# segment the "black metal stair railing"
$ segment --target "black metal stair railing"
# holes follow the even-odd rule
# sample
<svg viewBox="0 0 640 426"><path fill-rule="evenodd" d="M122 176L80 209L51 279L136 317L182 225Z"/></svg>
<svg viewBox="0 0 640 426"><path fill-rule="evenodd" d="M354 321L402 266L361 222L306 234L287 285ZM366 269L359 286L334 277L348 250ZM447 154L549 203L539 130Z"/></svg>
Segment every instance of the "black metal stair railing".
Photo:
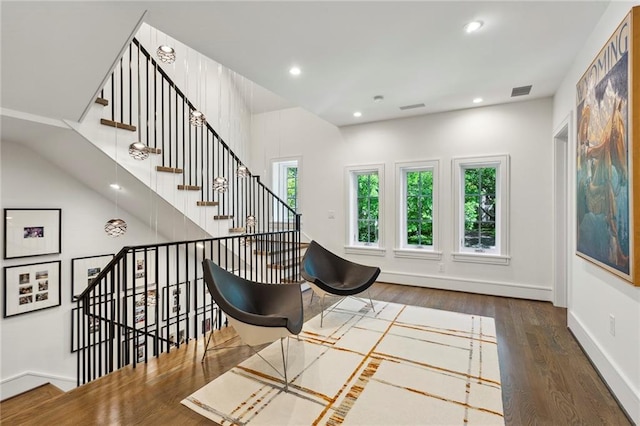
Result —
<svg viewBox="0 0 640 426"><path fill-rule="evenodd" d="M211 300L202 278L201 260L211 258L220 265L247 279L276 284L297 281L299 276L300 240L300 216L261 182L260 177L244 170L239 172L243 163L208 123L200 127L189 124L189 114L197 109L135 38L112 73L111 78L101 93L100 103L109 109L106 124L137 132L137 139L147 145L150 155L160 155L159 165L181 175L181 183L176 190L197 190L203 206L218 205L218 216L229 217L232 235L221 237L123 248L77 299L77 307L72 310L72 351L77 353L78 385L86 383L130 364L134 366L186 344L223 325L224 317ZM227 187L225 192L216 191L213 184L216 177L226 178Z"/></svg>
<svg viewBox="0 0 640 426"><path fill-rule="evenodd" d="M77 385L84 384L130 364L134 366L196 340L211 331L220 329L225 323L225 318L212 300L204 283L201 262L206 258L243 277L254 280L259 276L260 281L275 284L283 283L286 273L285 269L269 268L269 258L263 256L246 243L246 237L237 236L224 237L129 247L124 247L96 277L91 284L77 299L78 306L73 312L72 345L77 353ZM277 238L278 242L292 244L298 240L298 233L293 230L253 234L249 238ZM299 248L293 251L300 255Z"/></svg>
<svg viewBox="0 0 640 426"><path fill-rule="evenodd" d="M261 182L259 176L253 175L208 122L198 127L190 123L190 113L199 110L186 96L136 38L117 64L101 94L108 102L110 121L117 124L135 127L139 141L145 144L153 154L161 156L159 162L162 167L180 170L181 187L199 191L201 201L205 203L218 203L218 216L228 217L233 230L239 231L249 229L256 232L265 232L273 228L273 224L277 223L280 229L295 229L295 212L282 200ZM225 178L227 187L225 192L214 189L215 178ZM271 208L266 208L266 204L271 204Z"/></svg>

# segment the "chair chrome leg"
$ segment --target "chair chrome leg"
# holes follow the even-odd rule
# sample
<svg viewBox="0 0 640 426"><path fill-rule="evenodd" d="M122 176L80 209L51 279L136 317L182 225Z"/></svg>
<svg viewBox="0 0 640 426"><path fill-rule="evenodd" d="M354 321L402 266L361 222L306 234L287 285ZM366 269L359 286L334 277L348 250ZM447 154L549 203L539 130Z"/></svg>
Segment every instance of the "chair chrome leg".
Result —
<svg viewBox="0 0 640 426"><path fill-rule="evenodd" d="M312 304L315 293L312 288L311 292L312 291L309 304L310 305Z"/></svg>
<svg viewBox="0 0 640 426"><path fill-rule="evenodd" d="M324 307L324 299L325 295L324 294L321 298L321 328L323 325Z"/></svg>
<svg viewBox="0 0 640 426"><path fill-rule="evenodd" d="M213 330L211 330L206 342L205 348L201 362L204 362L207 352L210 341L213 335Z"/></svg>
<svg viewBox="0 0 640 426"><path fill-rule="evenodd" d="M367 289L368 296L370 301L371 306L373 311L376 312L375 309L370 293L370 289Z"/></svg>
<svg viewBox="0 0 640 426"><path fill-rule="evenodd" d="M284 373L284 385L285 392L288 392L288 383L287 370L288 356L289 342L287 339L287 355L285 359L284 347L283 342L284 338L283 336L280 340L282 356L283 361Z"/></svg>

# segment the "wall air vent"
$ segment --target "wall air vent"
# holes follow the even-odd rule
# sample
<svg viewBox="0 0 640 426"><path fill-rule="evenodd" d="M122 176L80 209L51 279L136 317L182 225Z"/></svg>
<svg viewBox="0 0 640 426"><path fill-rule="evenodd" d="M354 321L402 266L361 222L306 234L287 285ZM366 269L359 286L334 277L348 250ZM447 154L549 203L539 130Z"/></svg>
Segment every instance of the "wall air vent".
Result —
<svg viewBox="0 0 640 426"><path fill-rule="evenodd" d="M530 85L526 86L516 87L512 89L511 97L513 97L527 95L530 93L532 86L533 85Z"/></svg>
<svg viewBox="0 0 640 426"><path fill-rule="evenodd" d="M407 110L419 108L425 107L425 104L423 103L418 103L420 104L415 104L403 106L399 107L400 110Z"/></svg>

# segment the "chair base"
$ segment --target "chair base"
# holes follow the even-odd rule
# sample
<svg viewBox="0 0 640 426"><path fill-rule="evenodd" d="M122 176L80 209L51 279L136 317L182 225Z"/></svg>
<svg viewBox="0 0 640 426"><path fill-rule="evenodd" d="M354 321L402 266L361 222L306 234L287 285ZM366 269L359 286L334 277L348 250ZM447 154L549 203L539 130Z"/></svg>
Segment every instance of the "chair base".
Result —
<svg viewBox="0 0 640 426"><path fill-rule="evenodd" d="M360 298L355 295L343 296L334 294L326 291L322 289L313 283L307 281L313 292L311 296L310 304L312 303L314 294L316 294L320 297L321 301L321 322L320 326L323 327L323 321L325 309L324 308L324 299L326 296L341 297L342 299L326 313L329 313L336 309L341 302L348 297L356 299L362 301L366 304L366 299ZM367 296L369 300L369 304L375 313L375 307L372 301L370 293L370 289L367 289Z"/></svg>
<svg viewBox="0 0 640 426"><path fill-rule="evenodd" d="M240 333L235 324L240 324L241 329L245 326L262 330L265 330L265 327L255 327L243 323L239 323L231 318L229 318L229 321L234 327L238 333L238 337L246 343L243 346L247 346L254 354L258 356L275 371L278 375L284 379L284 391L288 393L288 383L287 370L288 364L289 342L290 332L283 336L280 328L274 328L275 330L279 330L280 335L277 337L269 340L262 338L256 337L252 339L253 335L248 338L253 341L257 341L260 343L249 344ZM255 346L271 343L279 338L280 339L283 367L283 374L270 362L263 357L259 352L254 349ZM204 362L204 360L208 351L237 348L242 346L222 346L216 344L214 334L215 330L211 330L210 334L206 340L205 348L201 362ZM287 340L286 356L285 357L284 342L285 336ZM213 336L214 346L211 348L208 347ZM221 344L228 342L234 338L221 342ZM275 332L266 334L275 335ZM255 330L250 331L255 332Z"/></svg>

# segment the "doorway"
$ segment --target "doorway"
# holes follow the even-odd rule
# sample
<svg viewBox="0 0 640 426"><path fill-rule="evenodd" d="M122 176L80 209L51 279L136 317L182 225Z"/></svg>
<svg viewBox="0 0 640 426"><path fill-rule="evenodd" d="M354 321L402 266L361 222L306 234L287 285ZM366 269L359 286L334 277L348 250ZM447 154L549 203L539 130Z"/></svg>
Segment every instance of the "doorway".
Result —
<svg viewBox="0 0 640 426"><path fill-rule="evenodd" d="M553 305L560 307L567 307L568 299L568 246L569 248L568 217L569 195L568 188L569 152L568 154L569 128L568 120L566 120L554 137L554 210L555 214L554 221L554 269Z"/></svg>

